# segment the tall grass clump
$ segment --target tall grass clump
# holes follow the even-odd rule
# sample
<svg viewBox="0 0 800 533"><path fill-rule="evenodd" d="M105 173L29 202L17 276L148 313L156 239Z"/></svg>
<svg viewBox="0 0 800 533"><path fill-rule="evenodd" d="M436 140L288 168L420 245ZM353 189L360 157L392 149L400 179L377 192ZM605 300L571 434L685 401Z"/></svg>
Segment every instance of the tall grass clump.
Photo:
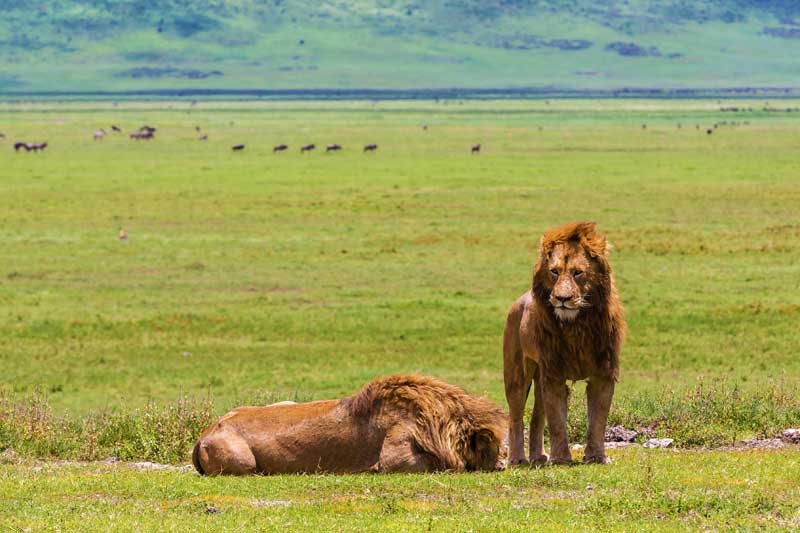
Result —
<svg viewBox="0 0 800 533"><path fill-rule="evenodd" d="M609 418L609 425L617 424L640 431L642 438L653 436L674 438L676 445L687 447L715 447L731 445L744 438L773 438L786 428L800 426L800 387L782 382L773 382L752 390L746 390L725 380L706 381L701 379L694 386L664 389L658 392L641 392L630 396L616 397ZM572 438L579 442L585 438L586 416L584 400L576 394L571 399L569 427Z"/></svg>
<svg viewBox="0 0 800 533"><path fill-rule="evenodd" d="M16 399L6 392L0 392L0 451L12 450L20 456L80 460L95 460L112 456L122 460L143 460L170 463L185 462L193 444L199 434L214 418L211 399L201 400L182 398L171 404L161 406L150 402L142 408L129 411L112 411L93 413L81 419L72 419L68 416L55 416L44 393L38 392Z"/></svg>

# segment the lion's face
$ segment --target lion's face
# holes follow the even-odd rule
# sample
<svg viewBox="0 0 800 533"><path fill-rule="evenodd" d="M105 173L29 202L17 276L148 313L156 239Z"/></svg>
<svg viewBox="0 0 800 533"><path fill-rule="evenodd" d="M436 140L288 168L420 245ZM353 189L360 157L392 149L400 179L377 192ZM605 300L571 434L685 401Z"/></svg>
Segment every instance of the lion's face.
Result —
<svg viewBox="0 0 800 533"><path fill-rule="evenodd" d="M468 471L480 470L485 471L503 470L507 467L508 451L508 435L505 427L503 432L499 434L488 430L483 430L473 435L464 454L465 466Z"/></svg>
<svg viewBox="0 0 800 533"><path fill-rule="evenodd" d="M604 307L612 285L611 272L607 259L609 252L609 247L604 237L594 232L595 224L590 222L578 222L553 229L544 234L541 240L539 258L534 269L533 294L540 304L550 308L557 319L562 322L571 322L587 311Z"/></svg>
<svg viewBox="0 0 800 533"><path fill-rule="evenodd" d="M550 282L550 293L548 301L553 308L555 314L561 321L570 321L575 319L582 308L591 306L588 296L592 290L590 284L592 264L582 246L574 241L554 246L550 251L543 265L547 270L547 278Z"/></svg>

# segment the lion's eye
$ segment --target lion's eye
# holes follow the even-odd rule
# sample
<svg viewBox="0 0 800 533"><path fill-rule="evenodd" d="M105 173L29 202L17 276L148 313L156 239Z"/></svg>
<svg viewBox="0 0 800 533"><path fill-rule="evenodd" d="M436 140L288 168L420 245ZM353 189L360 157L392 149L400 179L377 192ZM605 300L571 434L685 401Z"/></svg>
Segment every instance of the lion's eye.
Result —
<svg viewBox="0 0 800 533"><path fill-rule="evenodd" d="M558 273L559 274L557 269L551 269L550 272L554 277L558 277Z"/></svg>
<svg viewBox="0 0 800 533"><path fill-rule="evenodd" d="M573 277L577 279L583 276L584 272L580 270L576 270L573 274Z"/></svg>

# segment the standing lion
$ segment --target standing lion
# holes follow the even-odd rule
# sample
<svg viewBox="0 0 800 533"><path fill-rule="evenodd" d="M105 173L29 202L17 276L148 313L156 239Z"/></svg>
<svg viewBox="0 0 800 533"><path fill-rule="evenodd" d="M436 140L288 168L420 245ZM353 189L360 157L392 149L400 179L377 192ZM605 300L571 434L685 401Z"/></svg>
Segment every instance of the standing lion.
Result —
<svg viewBox="0 0 800 533"><path fill-rule="evenodd" d="M532 288L514 303L507 317L504 334L504 376L506 396L510 408L509 457L511 465L525 463L523 413L532 382L534 386L534 404L531 417L529 445L530 461L539 464L548 462L543 440L544 420L546 415L551 444L550 462L555 464L572 462L567 436L567 381L587 380L588 427L584 463L608 463L604 448L605 428L619 369L619 353L627 330L623 311L608 259L610 247L592 222L578 222L551 229L541 239L538 259L533 270Z"/></svg>

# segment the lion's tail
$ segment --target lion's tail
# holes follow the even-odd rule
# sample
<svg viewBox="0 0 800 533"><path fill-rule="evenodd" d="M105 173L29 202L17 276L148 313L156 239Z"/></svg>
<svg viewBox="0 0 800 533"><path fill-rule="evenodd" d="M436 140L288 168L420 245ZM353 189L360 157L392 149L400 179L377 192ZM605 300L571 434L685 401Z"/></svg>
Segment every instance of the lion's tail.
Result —
<svg viewBox="0 0 800 533"><path fill-rule="evenodd" d="M199 459L199 453L200 445L201 441L199 439L195 446L193 450L192 457L192 462L195 468L200 475L207 475L202 466Z"/></svg>

